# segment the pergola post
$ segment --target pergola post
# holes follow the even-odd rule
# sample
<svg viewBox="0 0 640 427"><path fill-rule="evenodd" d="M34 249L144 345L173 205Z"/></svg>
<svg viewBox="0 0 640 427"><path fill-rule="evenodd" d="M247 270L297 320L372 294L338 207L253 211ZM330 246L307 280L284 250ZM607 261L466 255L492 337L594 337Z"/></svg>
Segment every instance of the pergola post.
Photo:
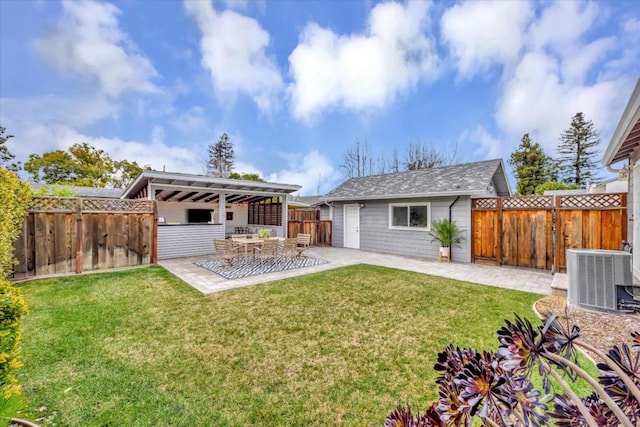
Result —
<svg viewBox="0 0 640 427"><path fill-rule="evenodd" d="M226 194L224 193L219 193L218 206L219 216L219 220L220 224L222 224L225 235L226 235Z"/></svg>
<svg viewBox="0 0 640 427"><path fill-rule="evenodd" d="M283 232L282 233L282 237L286 238L289 237L288 234L288 194L285 193L281 196L282 200L282 228Z"/></svg>

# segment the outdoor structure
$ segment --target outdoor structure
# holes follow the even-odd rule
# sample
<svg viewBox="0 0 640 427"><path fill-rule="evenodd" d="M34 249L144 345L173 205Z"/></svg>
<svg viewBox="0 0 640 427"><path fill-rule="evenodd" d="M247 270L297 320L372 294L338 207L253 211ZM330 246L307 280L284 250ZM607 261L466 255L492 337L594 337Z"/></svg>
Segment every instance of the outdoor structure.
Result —
<svg viewBox="0 0 640 427"><path fill-rule="evenodd" d="M635 278L640 280L640 253L637 248L640 248L640 79L639 79L604 154L603 163L611 172L617 172L621 178L627 177L628 181L628 196L627 201L629 220L634 222L628 227L627 240L632 242L636 249L633 254L633 273ZM619 163L618 169L612 169L612 166Z"/></svg>
<svg viewBox="0 0 640 427"><path fill-rule="evenodd" d="M446 219L454 221L465 234L460 247L454 246L451 251L452 260L466 262L471 261L471 197L511 196L511 192L502 159L486 161L406 172L351 178L321 198L333 207L333 221L332 240L333 246L353 248L418 257L437 258L439 244L432 241L428 233L433 220Z"/></svg>
<svg viewBox="0 0 640 427"><path fill-rule="evenodd" d="M197 175L152 171L143 171L124 192L120 198L157 200L158 229L157 234L158 259L162 259L213 254L213 240L225 237L236 232L253 233L262 228L268 228L273 236L286 237L288 195L300 189L299 185L280 184Z"/></svg>

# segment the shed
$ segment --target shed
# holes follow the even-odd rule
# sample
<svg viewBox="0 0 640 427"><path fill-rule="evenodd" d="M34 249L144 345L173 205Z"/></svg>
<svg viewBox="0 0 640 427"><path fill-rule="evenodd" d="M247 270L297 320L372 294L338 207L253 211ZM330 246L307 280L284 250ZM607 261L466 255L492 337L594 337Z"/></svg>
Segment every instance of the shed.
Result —
<svg viewBox="0 0 640 427"><path fill-rule="evenodd" d="M455 222L463 232L465 237L459 248L454 246L451 251L452 261L470 262L471 197L510 196L511 192L502 159L485 161L397 173L351 178L321 198L333 207L333 245L338 246L415 257L438 258L438 244L432 242L428 233L433 220L446 218Z"/></svg>

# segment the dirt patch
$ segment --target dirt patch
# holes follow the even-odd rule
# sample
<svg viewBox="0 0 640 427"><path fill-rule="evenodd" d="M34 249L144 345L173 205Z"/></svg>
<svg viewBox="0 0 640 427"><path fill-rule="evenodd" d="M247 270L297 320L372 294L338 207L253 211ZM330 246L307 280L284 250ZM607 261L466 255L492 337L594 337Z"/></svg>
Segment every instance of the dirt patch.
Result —
<svg viewBox="0 0 640 427"><path fill-rule="evenodd" d="M566 298L558 296L549 296L535 303L536 311L542 314L547 312L551 312L558 315L563 320L569 320L570 324L574 323L579 326L581 338L586 342L594 346L602 351L607 352L612 346L623 343L631 344L631 332L640 331L640 314L622 314L603 312L588 311L573 307L567 307Z"/></svg>

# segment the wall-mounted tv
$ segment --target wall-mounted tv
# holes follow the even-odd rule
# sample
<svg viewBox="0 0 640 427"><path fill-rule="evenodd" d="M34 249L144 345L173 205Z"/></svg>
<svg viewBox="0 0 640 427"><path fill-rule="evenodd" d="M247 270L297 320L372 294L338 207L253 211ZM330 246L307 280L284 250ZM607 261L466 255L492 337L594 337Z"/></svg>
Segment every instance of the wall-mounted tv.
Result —
<svg viewBox="0 0 640 427"><path fill-rule="evenodd" d="M212 220L211 215L212 211L207 209L188 209L187 213L188 219L188 223L207 223Z"/></svg>

